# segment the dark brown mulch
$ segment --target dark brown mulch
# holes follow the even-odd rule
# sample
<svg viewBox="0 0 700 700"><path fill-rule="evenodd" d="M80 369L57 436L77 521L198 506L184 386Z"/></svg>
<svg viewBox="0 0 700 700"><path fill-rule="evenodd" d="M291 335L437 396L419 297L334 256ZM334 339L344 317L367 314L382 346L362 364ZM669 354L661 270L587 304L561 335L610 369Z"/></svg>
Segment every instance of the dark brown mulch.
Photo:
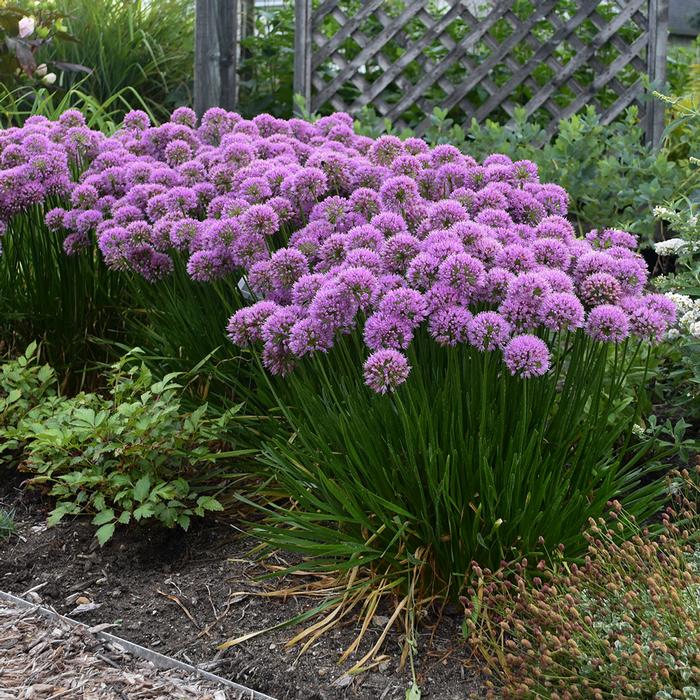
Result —
<svg viewBox="0 0 700 700"><path fill-rule="evenodd" d="M33 599L87 624L116 623L115 634L159 652L203 667L214 673L283 700L332 700L343 698L402 700L410 683L410 672L398 669L401 641L398 630L390 635L384 649L391 659L367 672L351 678L345 673L350 665L338 666L338 656L354 639L357 627L352 624L332 630L302 655L284 647L294 630L288 628L267 633L220 653L216 651L218 643L283 622L319 602L307 599L259 597L253 594L290 585L290 581L259 581L265 570L250 557L251 543L233 523L209 523L187 532L142 529L118 534L102 549L94 541L94 527L81 518L48 529L45 524L49 504L21 489L15 475L0 472L0 506L14 510L17 533L0 544L0 590ZM420 636L416 672L423 699L453 700L480 697L481 679L476 663L467 663L468 652L459 635L461 617L458 612L443 616L438 627L424 627ZM370 629L367 640L374 643L383 629L378 625ZM359 651L361 655L370 647L366 643Z"/></svg>

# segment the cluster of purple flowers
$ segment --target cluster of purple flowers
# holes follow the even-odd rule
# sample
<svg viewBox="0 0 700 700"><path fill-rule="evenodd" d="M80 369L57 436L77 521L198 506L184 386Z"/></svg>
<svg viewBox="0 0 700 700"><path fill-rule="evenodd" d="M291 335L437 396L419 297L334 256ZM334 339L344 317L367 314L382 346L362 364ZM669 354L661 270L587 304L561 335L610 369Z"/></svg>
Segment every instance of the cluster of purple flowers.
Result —
<svg viewBox="0 0 700 700"><path fill-rule="evenodd" d="M134 270L153 281L171 273L175 256L184 256L191 278L205 282L229 275L242 278L257 302L232 316L228 330L234 344L262 344L264 364L274 373L287 374L303 356L328 351L339 338L360 326L370 354L364 366L366 383L378 392L390 391L406 380L411 369L405 352L422 325L438 344L453 347L464 343L484 352L500 352L510 373L527 378L547 373L551 361L548 343L556 333L582 330L596 341L618 343L630 336L658 340L675 317L675 305L664 296L644 294L648 271L631 234L609 228L578 239L567 218L568 194L558 185L540 183L535 164L494 154L480 164L449 144L430 148L422 139L385 136L375 139L354 134L351 116L340 112L311 123L298 119L282 120L263 113L250 121L221 109L210 109L198 123L192 110L181 108L162 126L151 126L145 113L131 112L111 138L86 128L78 112L66 112L57 123L33 117L23 129L10 129L0 135L0 222L46 194L66 194L71 205L47 212L47 227L67 231L64 247L69 254L91 244L93 234L108 266ZM80 173L74 183L68 178L70 168Z"/></svg>
<svg viewBox="0 0 700 700"><path fill-rule="evenodd" d="M0 131L0 237L5 234L11 219L34 205L42 204L54 197L65 197L72 187L70 166L72 158L79 156L76 150L77 134L85 128L84 117L78 112L65 113L58 121L52 121L40 116L29 117L22 128L14 127ZM73 143L73 149L66 148Z"/></svg>

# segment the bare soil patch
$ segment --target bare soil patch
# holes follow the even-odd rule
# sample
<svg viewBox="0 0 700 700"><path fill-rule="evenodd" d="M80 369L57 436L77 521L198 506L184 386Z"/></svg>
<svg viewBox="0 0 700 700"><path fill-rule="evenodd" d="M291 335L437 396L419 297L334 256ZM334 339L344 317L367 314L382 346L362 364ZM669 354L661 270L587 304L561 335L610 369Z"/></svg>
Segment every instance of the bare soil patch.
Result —
<svg viewBox="0 0 700 700"><path fill-rule="evenodd" d="M112 623L114 634L280 699L331 700L346 698L369 700L403 700L411 679L407 669L398 669L401 641L398 630L390 636L384 648L391 659L367 672L351 678L344 673L350 667L337 664L340 653L352 642L358 629L355 623L332 630L302 655L284 646L296 630L289 628L272 631L222 652L216 647L228 639L278 624L319 603L304 597L263 597L257 594L289 586L291 581L259 579L267 571L250 555L253 544L234 523L218 522L198 525L188 532L142 529L117 534L103 549L94 541L94 527L81 518L47 529L45 522L49 504L20 488L16 475L0 474L0 506L14 510L17 533L0 544L0 589L52 607L59 612L89 625ZM426 621L420 636L416 672L423 698L454 700L481 696L482 678L459 634L461 616L456 612L442 616L438 626ZM382 632L379 625L369 630L367 642L358 652L361 656ZM285 564L285 556L281 554L277 563Z"/></svg>

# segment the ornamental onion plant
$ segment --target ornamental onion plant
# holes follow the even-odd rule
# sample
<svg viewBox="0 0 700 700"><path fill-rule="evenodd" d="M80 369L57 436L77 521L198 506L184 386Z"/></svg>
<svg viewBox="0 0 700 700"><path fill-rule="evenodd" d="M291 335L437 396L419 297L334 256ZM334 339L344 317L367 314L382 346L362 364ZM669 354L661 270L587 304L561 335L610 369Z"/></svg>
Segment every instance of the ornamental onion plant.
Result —
<svg viewBox="0 0 700 700"><path fill-rule="evenodd" d="M83 159L89 146L82 133L95 134L85 127L84 118L78 111L66 111L57 122L38 115L27 118L24 128L11 128L0 132L0 310L0 336L5 343L22 345L33 339L43 339L42 346L48 358L58 366L72 365L78 368L89 360L106 358L90 340L92 336L105 337L116 334L120 326L118 308L122 304L121 281L116 274L107 269L93 247L73 256L66 255L63 248L71 244L49 229L44 220L47 210L69 198L73 180L83 168ZM79 222L82 227L91 226L92 219Z"/></svg>
<svg viewBox="0 0 700 700"><path fill-rule="evenodd" d="M383 137L375 141L354 141L355 153L326 145L315 162L337 161L331 175L308 167L282 181L282 190L332 188L334 195L308 207L308 220L283 247L248 266L246 280L260 300L233 315L228 330L234 344L256 349L270 387L293 430L293 439L273 438L264 447L264 460L292 504L268 507L269 522L256 530L272 546L302 552L307 570L346 571L355 583L360 570L415 602L460 592L473 560L495 569L502 559L541 553L541 542L565 545L574 556L586 549L582 532L589 518L600 516L610 498L617 497L640 519L657 510L665 486L652 476L656 465L648 457L654 441L633 435L638 403L632 399L641 388L652 347L675 317L675 305L663 295L643 293L648 273L631 234L613 229L592 231L580 240L567 220L567 193L557 185L540 183L535 165L493 154L480 165L448 144L431 149L421 140ZM354 172L370 170L379 179L374 187L358 187Z"/></svg>

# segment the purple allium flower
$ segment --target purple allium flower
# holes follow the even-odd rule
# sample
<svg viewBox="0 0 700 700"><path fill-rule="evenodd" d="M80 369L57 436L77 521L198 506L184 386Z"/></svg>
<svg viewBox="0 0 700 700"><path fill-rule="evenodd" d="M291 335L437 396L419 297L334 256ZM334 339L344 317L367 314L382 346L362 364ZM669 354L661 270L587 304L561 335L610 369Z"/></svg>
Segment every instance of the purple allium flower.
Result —
<svg viewBox="0 0 700 700"><path fill-rule="evenodd" d="M365 344L372 350L376 350L384 348L401 349L406 349L409 345L413 338L413 326L404 318L379 312L369 317L365 323L363 336Z"/></svg>
<svg viewBox="0 0 700 700"><path fill-rule="evenodd" d="M468 330L468 339L471 345L482 351L492 351L498 349L503 348L512 333L512 328L509 322L497 312L486 311L476 314L473 318Z"/></svg>
<svg viewBox="0 0 700 700"><path fill-rule="evenodd" d="M343 285L331 282L321 287L308 307L310 316L326 324L328 328L334 331L338 330L344 332L352 327L359 306L356 300L351 296Z"/></svg>
<svg viewBox="0 0 700 700"><path fill-rule="evenodd" d="M510 245L506 245L495 257L495 265L516 274L529 271L534 269L537 265L536 252L530 247L523 244L515 243Z"/></svg>
<svg viewBox="0 0 700 700"><path fill-rule="evenodd" d="M261 335L264 342L267 347L276 346L288 351L290 349L288 344L292 327L305 316L302 308L294 305L288 306L282 306L273 311L264 322L261 329Z"/></svg>
<svg viewBox="0 0 700 700"><path fill-rule="evenodd" d="M380 189L379 193L382 204L390 211L397 213L401 213L409 208L420 199L417 183L412 179L406 176L398 176L387 179Z"/></svg>
<svg viewBox="0 0 700 700"><path fill-rule="evenodd" d="M592 309L589 314L586 325L586 332L592 338L600 342L611 342L618 343L623 341L629 335L629 320L627 315L620 306L610 305L601 305Z"/></svg>
<svg viewBox="0 0 700 700"><path fill-rule="evenodd" d="M528 335L520 335L514 337L508 342L503 351L504 361L511 374L526 378L545 375L550 365L550 352L545 342L536 336Z"/></svg>
<svg viewBox="0 0 700 700"><path fill-rule="evenodd" d="M370 149L369 155L372 162L380 165L389 166L393 161L404 153L404 147L402 142L399 138L389 135L383 135L375 141Z"/></svg>
<svg viewBox="0 0 700 700"><path fill-rule="evenodd" d="M293 248L284 248L274 252L269 261L269 268L272 279L277 286L284 289L291 289L293 285L297 282L299 278L308 273L308 262L306 257L299 251Z"/></svg>
<svg viewBox="0 0 700 700"><path fill-rule="evenodd" d="M589 306L596 306L604 304L617 304L622 296L621 286L615 277L604 272L592 274L585 278L579 286L579 295L582 301Z"/></svg>
<svg viewBox="0 0 700 700"><path fill-rule="evenodd" d="M388 271L401 274L405 274L410 262L418 255L421 246L419 240L413 236L407 233L399 233L385 240L379 250L382 261L385 267Z"/></svg>
<svg viewBox="0 0 700 700"><path fill-rule="evenodd" d="M573 294L565 292L555 292L545 296L539 308L539 319L546 328L555 331L568 330L572 331L583 326L584 320L584 308L578 298Z"/></svg>
<svg viewBox="0 0 700 700"><path fill-rule="evenodd" d="M308 354L315 352L326 352L333 346L333 335L325 325L316 319L310 318L304 318L294 324L289 332L288 348L296 356L300 358Z"/></svg>
<svg viewBox="0 0 700 700"><path fill-rule="evenodd" d="M370 305L375 294L378 286L377 278L373 272L366 267L349 267L342 270L337 277L337 282L340 286L345 287L346 291L353 296L357 302L360 309L365 309Z"/></svg>
<svg viewBox="0 0 700 700"><path fill-rule="evenodd" d="M292 303L302 306L308 306L311 302L320 288L322 287L325 280L325 275L318 273L306 274L300 277L294 284L292 288Z"/></svg>
<svg viewBox="0 0 700 700"><path fill-rule="evenodd" d="M536 262L540 265L547 267L560 269L565 271L569 269L572 257L567 245L558 239L550 238L539 238L532 243L532 249Z"/></svg>
<svg viewBox="0 0 700 700"><path fill-rule="evenodd" d="M382 298L378 305L378 312L387 316L394 316L403 319L414 327L418 326L425 318L427 314L426 302L422 294L415 290L407 288L398 288L387 292Z"/></svg>
<svg viewBox="0 0 700 700"><path fill-rule="evenodd" d="M440 259L429 253L423 252L417 255L410 263L407 270L406 276L411 285L419 289L427 289L437 281L441 262Z"/></svg>
<svg viewBox="0 0 700 700"><path fill-rule="evenodd" d="M241 346L247 346L263 340L262 333L262 327L269 317L280 308L276 303L269 301L260 301L249 307L245 307L237 311L230 319L228 323L227 330L228 335L234 344Z"/></svg>
<svg viewBox="0 0 700 700"><path fill-rule="evenodd" d="M407 380L411 368L406 357L398 351L391 349L381 349L376 351L365 361L363 369L365 383L376 392L382 394L393 391Z"/></svg>
<svg viewBox="0 0 700 700"><path fill-rule="evenodd" d="M567 243L575 237L575 232L571 223L561 216L554 215L550 215L541 220L537 225L536 230L538 238L555 238Z"/></svg>
<svg viewBox="0 0 700 700"><path fill-rule="evenodd" d="M642 300L648 307L662 316L669 325L675 323L677 315L677 308L675 303L668 296L661 294L650 294L643 297Z"/></svg>
<svg viewBox="0 0 700 700"><path fill-rule="evenodd" d="M449 256L440 266L438 278L440 282L453 288L457 293L460 299L467 301L479 292L485 280L485 269L482 263L474 257L466 253Z"/></svg>
<svg viewBox="0 0 700 700"><path fill-rule="evenodd" d="M430 315L428 327L430 334L435 340L440 345L453 347L466 341L472 319L472 315L464 306L453 305L439 308L438 308Z"/></svg>
<svg viewBox="0 0 700 700"><path fill-rule="evenodd" d="M401 216L392 212L381 212L370 219L370 223L382 232L386 238L402 233L406 233L408 231L405 220Z"/></svg>
<svg viewBox="0 0 700 700"><path fill-rule="evenodd" d="M48 211L45 216L45 222L48 229L53 232L57 231L64 227L64 218L66 211L60 207L58 208L54 208Z"/></svg>
<svg viewBox="0 0 700 700"><path fill-rule="evenodd" d="M657 342L661 341L668 328L668 323L663 313L656 310L642 299L636 299L632 302L627 304L625 309L628 315L630 331L634 335L640 338Z"/></svg>

